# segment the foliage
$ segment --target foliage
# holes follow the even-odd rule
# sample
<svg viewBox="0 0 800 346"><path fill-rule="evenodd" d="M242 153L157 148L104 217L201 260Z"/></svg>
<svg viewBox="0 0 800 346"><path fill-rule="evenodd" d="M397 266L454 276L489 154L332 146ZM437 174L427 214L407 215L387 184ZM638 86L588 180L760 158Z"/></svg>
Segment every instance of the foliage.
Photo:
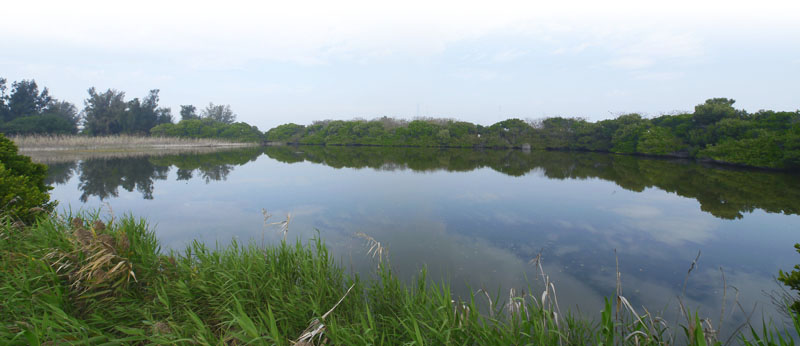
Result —
<svg viewBox="0 0 800 346"><path fill-rule="evenodd" d="M37 214L51 210L54 204L49 202L49 187L45 185L45 180L47 168L43 165L31 162L30 158L17 153L17 148L14 143L0 133L0 216L8 217L25 222L32 222Z"/></svg>
<svg viewBox="0 0 800 346"><path fill-rule="evenodd" d="M791 308L795 314L800 314L800 296L796 295L800 292L800 264L794 266L794 270L788 272L779 271L778 280L791 289L795 291L795 300L791 304ZM798 253L800 253L800 244L795 244L795 248Z"/></svg>
<svg viewBox="0 0 800 346"><path fill-rule="evenodd" d="M199 119L199 117L196 112L196 107L192 105L181 105L180 116L181 114L181 120L186 120Z"/></svg>
<svg viewBox="0 0 800 346"><path fill-rule="evenodd" d="M73 134L77 132L79 118L75 106L69 102L57 100L51 96L47 87L40 92L38 86L34 80L24 80L13 83L11 93L6 95L6 79L0 77L0 132L7 134Z"/></svg>
<svg viewBox="0 0 800 346"><path fill-rule="evenodd" d="M89 96L84 102L85 127L84 131L91 135L103 135L134 134L145 135L149 133L150 129L159 124L168 124L172 122L171 109L158 107L158 89L152 89L142 101L137 98L127 102L125 100L125 92L110 89L99 94L93 87L88 90Z"/></svg>
<svg viewBox="0 0 800 346"><path fill-rule="evenodd" d="M696 106L693 113L666 115L648 119L636 114L624 114L616 118L591 123L582 119L555 117L529 123L518 119L508 119L486 127L450 119L418 119L410 122L383 117L371 120L323 121L306 126L291 123L278 126L266 132L267 141L295 144L397 146L521 148L598 151L628 154L689 157L718 162L775 169L794 170L800 169L800 111L792 112L761 111L752 114L733 108L734 100L716 97Z"/></svg>
<svg viewBox="0 0 800 346"><path fill-rule="evenodd" d="M150 134L154 136L190 138L209 138L220 139L238 142L259 142L263 141L264 134L255 127L243 122L229 123L220 122L209 118L183 120L176 124L168 123L159 125L150 129Z"/></svg>
<svg viewBox="0 0 800 346"><path fill-rule="evenodd" d="M52 100L46 87L40 93L35 80L24 80L12 83L12 90L7 100L8 110L8 116L4 121L10 121L20 117L39 114Z"/></svg>
<svg viewBox="0 0 800 346"><path fill-rule="evenodd" d="M76 124L61 116L53 114L43 114L30 116L20 117L0 125L0 132L11 135L26 135L37 134L62 135L75 134L77 130Z"/></svg>
<svg viewBox="0 0 800 346"><path fill-rule="evenodd" d="M206 108L202 110L201 114L201 118L213 120L219 122L226 124L233 124L236 119L236 114L233 113L229 105L217 105L210 103Z"/></svg>

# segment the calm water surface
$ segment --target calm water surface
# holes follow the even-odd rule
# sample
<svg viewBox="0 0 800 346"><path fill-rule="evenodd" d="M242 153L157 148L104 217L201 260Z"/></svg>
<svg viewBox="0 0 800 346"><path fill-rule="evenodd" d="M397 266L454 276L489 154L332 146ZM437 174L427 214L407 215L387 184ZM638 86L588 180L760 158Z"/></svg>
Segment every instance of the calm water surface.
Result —
<svg viewBox="0 0 800 346"><path fill-rule="evenodd" d="M700 250L700 259L689 277L683 302L718 321L722 302L722 267L729 287L725 318L727 327L744 320L744 314L731 303L738 289L740 302L749 312L755 305L757 317L780 319L767 294L780 288L773 280L779 269L788 270L800 259L792 245L800 240L800 175L707 166L691 162L588 153L329 147L270 147L201 154L49 162L53 195L63 209L96 209L109 202L115 213L129 213L149 219L165 248L181 249L194 238L212 244L227 244L232 238L277 244L283 236L274 228L264 229L262 207L274 216L269 221L281 221L291 212L289 239L307 239L319 233L343 267L368 276L378 263L367 255L365 241L353 235L360 231L380 241L388 250L393 269L409 281L426 265L429 279L449 282L455 293L463 295L480 288L504 294L512 287L541 293L541 279L529 261L541 253L545 270L555 284L562 309L570 308L597 317L604 297L613 295L615 287L615 249L618 256L624 294L637 307L645 305L652 311L667 310L666 318L674 316L688 270Z"/></svg>

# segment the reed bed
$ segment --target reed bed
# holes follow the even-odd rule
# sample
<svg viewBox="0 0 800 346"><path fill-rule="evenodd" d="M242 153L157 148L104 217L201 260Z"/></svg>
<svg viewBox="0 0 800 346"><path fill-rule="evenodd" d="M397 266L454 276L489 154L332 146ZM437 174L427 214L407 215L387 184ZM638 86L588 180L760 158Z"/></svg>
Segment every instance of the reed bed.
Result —
<svg viewBox="0 0 800 346"><path fill-rule="evenodd" d="M672 333L658 318L648 313L638 314L621 294L607 300L599 321L588 320L560 311L555 286L541 269L541 261L531 262L540 269L544 286L539 290L527 288L526 293L509 292L508 300L480 289L464 299L452 296L447 283L435 284L426 279L424 267L413 285L404 284L392 272L388 256L379 262L375 278L367 280L348 274L334 262L324 243L318 237L306 243L284 241L272 247L237 243L211 248L195 240L182 251L163 252L147 223L129 216L100 222L97 213L45 217L30 227L0 216L0 339L11 345L74 344L327 345L623 345L721 344L703 321L686 311L685 333ZM784 334L765 324L763 332L753 330L749 340L742 335L735 341L754 345L789 344L790 339L781 339ZM377 240L365 235L370 256L374 256ZM797 315L793 320L800 331Z"/></svg>
<svg viewBox="0 0 800 346"><path fill-rule="evenodd" d="M83 151L69 150L44 151L46 150L20 151L23 154L31 158L32 162L47 164L65 163L93 159L113 159L126 158L155 157L182 154L191 154L196 155L235 150L242 147L236 146L209 146L201 147L184 147L154 148L107 150L87 150Z"/></svg>
<svg viewBox="0 0 800 346"><path fill-rule="evenodd" d="M28 136L15 136L9 137L19 148L21 152L40 151L59 151L63 150L80 151L111 150L133 150L197 147L222 147L251 146L257 144L251 143L238 143L214 139L201 139L170 137L150 137L125 135L111 136L59 136L32 135Z"/></svg>

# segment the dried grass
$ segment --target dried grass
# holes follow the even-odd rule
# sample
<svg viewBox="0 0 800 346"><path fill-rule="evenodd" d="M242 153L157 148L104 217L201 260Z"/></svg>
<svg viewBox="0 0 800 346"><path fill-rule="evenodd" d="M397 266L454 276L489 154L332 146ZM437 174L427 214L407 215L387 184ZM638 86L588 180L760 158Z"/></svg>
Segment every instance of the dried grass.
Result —
<svg viewBox="0 0 800 346"><path fill-rule="evenodd" d="M23 151L55 151L70 150L75 151L98 150L143 149L155 149L197 147L228 147L251 146L256 144L250 143L239 143L215 139L201 139L170 137L150 137L123 135L113 136L53 136L31 135L29 136L13 136L9 138Z"/></svg>
<svg viewBox="0 0 800 346"><path fill-rule="evenodd" d="M70 283L69 287L76 293L78 298L105 296L125 287L132 280L137 282L132 263L125 255L130 248L130 243L125 233L114 235L106 233L107 226L100 220L96 220L88 227L81 218L76 217L70 221L73 229L72 236L68 238L72 243L72 251L53 250L46 255L45 259L53 259L51 266Z"/></svg>

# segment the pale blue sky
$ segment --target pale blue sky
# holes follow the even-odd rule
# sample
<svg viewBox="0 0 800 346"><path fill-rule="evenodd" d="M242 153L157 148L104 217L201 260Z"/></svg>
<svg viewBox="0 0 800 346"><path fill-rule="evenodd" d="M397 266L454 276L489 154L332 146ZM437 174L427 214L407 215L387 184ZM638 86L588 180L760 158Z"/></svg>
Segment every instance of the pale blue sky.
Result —
<svg viewBox="0 0 800 346"><path fill-rule="evenodd" d="M171 107L177 119L179 104L229 104L242 120L266 129L287 122L306 124L318 119L372 118L385 115L406 118L421 116L450 117L485 124L512 117L580 116L596 121L630 111L653 115L691 109L711 96L736 98L738 107L753 111L760 109L795 110L800 107L800 1L671 1L662 3L637 1L485 2L453 1L411 1L395 2L359 1L268 3L253 5L245 1L213 2L146 1L128 2L96 1L6 4L0 22L0 75L12 81L33 78L57 97L81 105L89 87L124 90L130 98L144 96L150 88L161 89L161 105Z"/></svg>

